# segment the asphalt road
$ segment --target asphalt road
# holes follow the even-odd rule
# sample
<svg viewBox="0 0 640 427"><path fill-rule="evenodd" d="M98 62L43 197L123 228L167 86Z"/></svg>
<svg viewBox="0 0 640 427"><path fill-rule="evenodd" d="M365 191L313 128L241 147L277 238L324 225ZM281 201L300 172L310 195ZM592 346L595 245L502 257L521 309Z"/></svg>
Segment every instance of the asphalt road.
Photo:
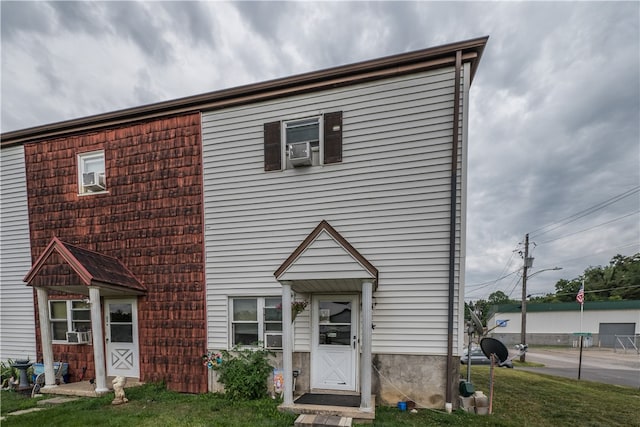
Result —
<svg viewBox="0 0 640 427"><path fill-rule="evenodd" d="M635 388L640 390L640 354L633 352L617 353L610 349L584 348L583 353L579 379ZM545 365L544 367L518 367L518 369L564 377L578 379L578 369L580 365L579 349L542 349L534 348L529 350L526 357L526 361L541 363Z"/></svg>

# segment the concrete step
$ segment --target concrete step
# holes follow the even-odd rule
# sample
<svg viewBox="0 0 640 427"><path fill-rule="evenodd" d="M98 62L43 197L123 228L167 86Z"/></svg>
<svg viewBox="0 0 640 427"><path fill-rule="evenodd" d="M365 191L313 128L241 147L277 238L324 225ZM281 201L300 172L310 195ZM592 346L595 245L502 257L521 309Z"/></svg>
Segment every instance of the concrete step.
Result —
<svg viewBox="0 0 640 427"><path fill-rule="evenodd" d="M352 424L352 417L342 417L334 415L306 414L301 414L296 420L294 426L318 427L327 426L345 426L350 427Z"/></svg>

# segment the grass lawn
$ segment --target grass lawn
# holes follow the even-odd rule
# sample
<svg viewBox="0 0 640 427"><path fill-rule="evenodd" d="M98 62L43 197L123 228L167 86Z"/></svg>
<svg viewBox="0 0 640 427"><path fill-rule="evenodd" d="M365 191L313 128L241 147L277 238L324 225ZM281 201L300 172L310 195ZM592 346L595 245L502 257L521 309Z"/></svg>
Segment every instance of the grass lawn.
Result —
<svg viewBox="0 0 640 427"><path fill-rule="evenodd" d="M515 369L497 369L495 373L495 395L493 405L494 415L480 416L457 411L450 415L439 411L421 410L416 414L400 412L395 408L379 407L376 411L376 419L372 426L610 426L640 426L640 391L628 388L548 376L522 371ZM188 395L166 391L159 385L148 384L144 386L125 390L131 402L118 406L111 406L112 395L95 398L85 398L34 413L7 417L1 426L155 426L293 426L296 415L277 412L278 401L267 399L249 402L228 400L216 394ZM12 392L2 391L1 412L3 416L15 410L36 406L38 401ZM476 390L482 390L488 395L489 367L477 366L472 368L472 377Z"/></svg>

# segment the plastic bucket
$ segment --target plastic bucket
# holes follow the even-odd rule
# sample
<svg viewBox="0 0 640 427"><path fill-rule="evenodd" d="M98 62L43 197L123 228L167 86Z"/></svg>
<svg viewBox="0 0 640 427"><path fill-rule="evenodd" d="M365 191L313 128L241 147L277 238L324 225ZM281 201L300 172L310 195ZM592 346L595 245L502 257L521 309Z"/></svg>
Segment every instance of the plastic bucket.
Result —
<svg viewBox="0 0 640 427"><path fill-rule="evenodd" d="M407 403L403 401L401 401L397 403L397 406L400 411L406 411L407 409Z"/></svg>

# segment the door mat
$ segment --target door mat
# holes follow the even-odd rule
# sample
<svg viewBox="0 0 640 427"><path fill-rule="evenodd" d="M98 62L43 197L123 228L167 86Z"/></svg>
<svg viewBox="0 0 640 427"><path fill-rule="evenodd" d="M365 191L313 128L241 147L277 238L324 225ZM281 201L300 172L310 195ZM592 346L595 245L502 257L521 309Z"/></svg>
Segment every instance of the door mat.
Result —
<svg viewBox="0 0 640 427"><path fill-rule="evenodd" d="M361 397L358 395L347 395L329 394L307 393L296 399L294 403L299 404L325 405L330 406L353 407L359 407L361 402Z"/></svg>

